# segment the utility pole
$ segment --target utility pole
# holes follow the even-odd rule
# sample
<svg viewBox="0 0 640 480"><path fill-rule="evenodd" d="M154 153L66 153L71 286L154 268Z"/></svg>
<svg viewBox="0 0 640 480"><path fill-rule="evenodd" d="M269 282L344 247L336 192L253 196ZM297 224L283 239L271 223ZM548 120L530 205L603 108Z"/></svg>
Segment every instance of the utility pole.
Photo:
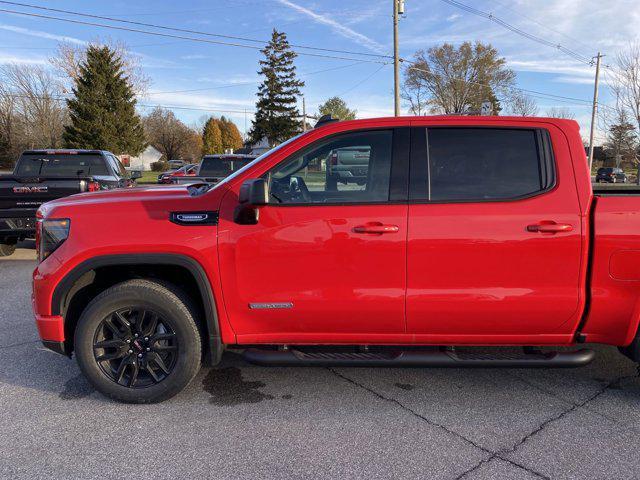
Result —
<svg viewBox="0 0 640 480"><path fill-rule="evenodd" d="M399 80L399 49L398 26L398 16L404 14L404 0L393 0L393 35L394 49L393 47L394 55L394 116L400 116L400 103Z"/></svg>
<svg viewBox="0 0 640 480"><path fill-rule="evenodd" d="M588 160L589 168L590 176L593 162L594 146L594 137L596 117L597 112L598 96L599 76L600 64L602 56L599 51L596 57L596 67L592 111L590 131L589 148Z"/></svg>
<svg viewBox="0 0 640 480"><path fill-rule="evenodd" d="M306 97L302 96L302 131L305 132L306 132L306 124L307 126L306 120L307 116L306 115L306 107L305 98Z"/></svg>
<svg viewBox="0 0 640 480"><path fill-rule="evenodd" d="M248 137L247 130L247 111L245 107L244 112L244 127L245 141Z"/></svg>

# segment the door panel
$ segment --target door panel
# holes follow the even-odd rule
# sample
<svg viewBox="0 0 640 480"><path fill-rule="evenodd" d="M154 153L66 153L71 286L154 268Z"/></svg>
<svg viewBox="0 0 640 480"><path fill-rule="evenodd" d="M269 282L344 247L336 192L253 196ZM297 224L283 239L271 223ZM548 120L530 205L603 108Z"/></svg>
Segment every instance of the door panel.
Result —
<svg viewBox="0 0 640 480"><path fill-rule="evenodd" d="M219 240L222 280L226 306L236 334L311 333L339 334L354 333L404 333L405 268L406 262L407 205L356 205L352 206L318 206L284 207L268 206L261 208L259 226L227 224L221 217L220 229L226 231ZM398 231L385 234L354 233L354 228L372 221L398 226ZM292 304L291 308L250 308L250 304ZM226 195L224 202L234 204L233 195Z"/></svg>
<svg viewBox="0 0 640 480"><path fill-rule="evenodd" d="M529 198L476 201L466 197L463 202L424 201L409 205L407 328L409 333L441 335L516 335L560 333L563 324L576 317L579 303L582 248L582 222L568 148L563 137L552 132L551 137L557 159L555 187ZM469 189L458 189L462 196L484 184L491 186L493 181L483 178ZM465 177L465 171L460 171L450 178L441 172L441 184ZM503 196L511 184L501 184L492 193ZM426 159L415 158L416 168L426 168ZM520 181L523 189L530 188L530 182ZM554 228L547 227L554 222L565 226ZM479 156L477 168L483 167ZM527 228L541 225L545 228Z"/></svg>

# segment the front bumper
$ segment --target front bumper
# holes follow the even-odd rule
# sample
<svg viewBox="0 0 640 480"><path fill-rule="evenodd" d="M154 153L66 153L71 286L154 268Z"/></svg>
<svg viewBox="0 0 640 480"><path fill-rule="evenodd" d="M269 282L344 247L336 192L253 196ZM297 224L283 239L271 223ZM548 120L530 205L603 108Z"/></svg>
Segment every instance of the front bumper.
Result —
<svg viewBox="0 0 640 480"><path fill-rule="evenodd" d="M38 332L44 346L58 353L67 355L64 340L64 320L62 316L46 316L35 314L35 319Z"/></svg>
<svg viewBox="0 0 640 480"><path fill-rule="evenodd" d="M0 215L0 243L14 243L25 238L35 238L36 222L36 218L34 213L33 216L8 216L4 211Z"/></svg>

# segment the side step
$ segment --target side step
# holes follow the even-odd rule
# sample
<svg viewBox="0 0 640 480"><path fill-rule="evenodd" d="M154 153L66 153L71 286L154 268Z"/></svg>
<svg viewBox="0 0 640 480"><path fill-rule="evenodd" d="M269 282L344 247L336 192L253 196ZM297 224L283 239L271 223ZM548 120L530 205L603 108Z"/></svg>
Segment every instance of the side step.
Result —
<svg viewBox="0 0 640 480"><path fill-rule="evenodd" d="M576 351L544 352L517 354L510 352L486 353L481 351L429 350L384 351L372 352L338 352L322 351L304 352L296 349L282 350L263 350L252 348L244 351L243 356L246 361L254 364L267 366L364 367L448 367L459 368L468 367L491 368L499 367L516 368L567 368L585 366L595 358L595 351L588 349L581 349Z"/></svg>

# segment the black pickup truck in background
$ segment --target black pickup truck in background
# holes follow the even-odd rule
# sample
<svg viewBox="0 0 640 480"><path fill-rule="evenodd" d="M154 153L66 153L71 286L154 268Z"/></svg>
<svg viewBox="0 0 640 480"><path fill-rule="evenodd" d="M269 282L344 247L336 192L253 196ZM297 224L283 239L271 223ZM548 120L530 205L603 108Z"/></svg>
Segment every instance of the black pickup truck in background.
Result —
<svg viewBox="0 0 640 480"><path fill-rule="evenodd" d="M175 184L214 183L216 183L243 167L255 159L258 155L238 154L216 154L214 155L206 155L202 158L195 176L171 176L171 182Z"/></svg>
<svg viewBox="0 0 640 480"><path fill-rule="evenodd" d="M107 151L93 150L29 150L21 154L12 174L0 175L0 257L13 254L17 241L35 237L36 211L42 203L77 193L107 189L131 187L135 185L135 179L140 177L140 172L128 172L115 155Z"/></svg>

